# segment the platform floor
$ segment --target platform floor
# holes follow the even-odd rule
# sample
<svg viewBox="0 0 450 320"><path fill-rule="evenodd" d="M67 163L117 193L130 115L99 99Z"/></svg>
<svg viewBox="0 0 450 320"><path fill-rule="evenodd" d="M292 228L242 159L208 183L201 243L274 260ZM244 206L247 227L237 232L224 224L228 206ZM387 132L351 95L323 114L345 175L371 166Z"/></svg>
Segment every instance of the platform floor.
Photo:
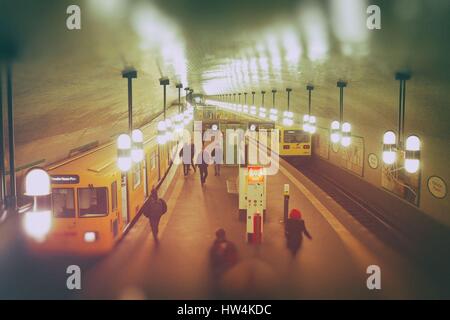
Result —
<svg viewBox="0 0 450 320"><path fill-rule="evenodd" d="M266 220L264 226L263 244L257 246L246 244L245 222L239 221L237 211L238 201L237 194L228 194L226 180L237 178L237 167L222 167L221 177L215 177L212 165L205 186L201 187L198 171L184 178L181 167L177 168L173 181L163 196L168 203L168 211L161 221L159 246L154 243L147 219L142 216L112 253L91 267L83 278L83 288L74 298L129 299L208 299L225 297L236 298L306 299L313 298L337 299L426 298L442 296L423 273L401 254L388 247L357 222L327 195L299 172L282 160L279 174L268 177L268 199ZM240 262L220 280L221 296L212 286L208 254L218 228L225 228L229 240L235 243L239 250ZM290 206L300 208L313 239L304 239L302 247L295 256L287 249L281 221L283 213L283 186L289 182L291 191ZM378 265L381 269L381 290L368 290L366 286L368 265Z"/></svg>

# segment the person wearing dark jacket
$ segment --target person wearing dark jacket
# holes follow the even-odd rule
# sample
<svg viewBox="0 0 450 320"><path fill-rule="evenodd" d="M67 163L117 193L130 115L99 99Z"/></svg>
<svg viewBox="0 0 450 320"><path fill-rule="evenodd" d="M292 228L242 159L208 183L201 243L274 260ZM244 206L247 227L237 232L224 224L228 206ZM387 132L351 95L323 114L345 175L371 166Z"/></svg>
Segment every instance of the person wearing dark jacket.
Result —
<svg viewBox="0 0 450 320"><path fill-rule="evenodd" d="M191 143L191 165L194 171L195 172L196 172L196 168L194 163L195 149L195 144L193 143ZM188 168L189 170L189 165Z"/></svg>
<svg viewBox="0 0 450 320"><path fill-rule="evenodd" d="M312 238L307 229L301 213L298 209L292 209L290 212L289 217L286 223L285 229L285 233L287 241L287 246L291 251L295 255L301 246L303 238L303 233L307 238L312 239Z"/></svg>
<svg viewBox="0 0 450 320"><path fill-rule="evenodd" d="M226 239L226 234L224 229L218 229L216 232L216 238L210 250L210 261L213 272L215 278L219 277L226 271L235 265L238 261L238 253L235 244L230 241Z"/></svg>
<svg viewBox="0 0 450 320"><path fill-rule="evenodd" d="M189 151L189 148L191 148L189 144L185 143L181 149L179 155L181 159L183 164L183 168L184 176L187 176L189 172L190 167L192 163L192 153L191 156L188 156L187 152ZM185 153L186 151L186 155Z"/></svg>
<svg viewBox="0 0 450 320"><path fill-rule="evenodd" d="M144 205L142 209L144 214L149 220L152 232L155 241L158 245L159 240L158 239L159 223L161 218L163 214L165 214L167 210L167 206L166 202L162 199L158 197L157 192L154 187L151 192L150 198Z"/></svg>
<svg viewBox="0 0 450 320"><path fill-rule="evenodd" d="M199 168L201 183L202 187L205 184L207 176L208 176L208 160L206 157L202 157L203 152L199 154L197 164L198 168Z"/></svg>

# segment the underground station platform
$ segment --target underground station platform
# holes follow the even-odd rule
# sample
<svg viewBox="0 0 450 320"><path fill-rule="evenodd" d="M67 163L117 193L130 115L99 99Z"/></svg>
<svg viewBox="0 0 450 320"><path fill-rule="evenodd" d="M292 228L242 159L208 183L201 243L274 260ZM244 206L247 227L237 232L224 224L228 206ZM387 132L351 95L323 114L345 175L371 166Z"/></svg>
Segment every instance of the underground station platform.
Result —
<svg viewBox="0 0 450 320"><path fill-rule="evenodd" d="M235 301L310 300L450 300L450 203L448 192L450 153L450 84L448 54L450 47L445 31L449 29L450 1L359 0L213 1L128 1L82 0L73 2L0 1L0 299ZM196 315L191 302L177 315Z"/></svg>

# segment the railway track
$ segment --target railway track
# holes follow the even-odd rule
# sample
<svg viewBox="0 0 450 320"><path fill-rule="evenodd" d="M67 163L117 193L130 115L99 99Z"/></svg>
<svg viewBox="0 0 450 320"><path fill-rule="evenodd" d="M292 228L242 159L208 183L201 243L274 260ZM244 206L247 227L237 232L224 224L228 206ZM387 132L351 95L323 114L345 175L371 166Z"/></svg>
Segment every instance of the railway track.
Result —
<svg viewBox="0 0 450 320"><path fill-rule="evenodd" d="M341 188L337 182L315 170L313 166L306 162L299 163L292 159L285 159L293 166L317 185L340 205L357 221L380 240L404 254L414 257L413 243L402 233L402 231L386 221L383 217L382 213L371 207L361 199Z"/></svg>

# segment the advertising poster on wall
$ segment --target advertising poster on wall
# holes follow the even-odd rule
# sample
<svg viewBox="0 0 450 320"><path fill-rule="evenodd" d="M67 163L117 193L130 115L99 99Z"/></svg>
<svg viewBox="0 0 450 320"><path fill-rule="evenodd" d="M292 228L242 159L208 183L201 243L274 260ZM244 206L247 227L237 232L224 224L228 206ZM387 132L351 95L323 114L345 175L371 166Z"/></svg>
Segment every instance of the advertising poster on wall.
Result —
<svg viewBox="0 0 450 320"><path fill-rule="evenodd" d="M404 157L402 153L398 151L397 157L400 161L393 165L387 165L383 163L382 170L382 187L392 192L398 196L413 204L417 206L419 205L420 191L420 171L414 174L407 173L400 164L404 164Z"/></svg>
<svg viewBox="0 0 450 320"><path fill-rule="evenodd" d="M352 142L350 146L346 148L342 147L339 148L340 160L340 165L345 168L360 176L363 176L364 156L364 140L362 137L352 136Z"/></svg>
<svg viewBox="0 0 450 320"><path fill-rule="evenodd" d="M315 135L314 134L313 148L313 152L315 155L325 159L329 159L329 136L330 134L328 129L320 127L317 127L317 131Z"/></svg>

